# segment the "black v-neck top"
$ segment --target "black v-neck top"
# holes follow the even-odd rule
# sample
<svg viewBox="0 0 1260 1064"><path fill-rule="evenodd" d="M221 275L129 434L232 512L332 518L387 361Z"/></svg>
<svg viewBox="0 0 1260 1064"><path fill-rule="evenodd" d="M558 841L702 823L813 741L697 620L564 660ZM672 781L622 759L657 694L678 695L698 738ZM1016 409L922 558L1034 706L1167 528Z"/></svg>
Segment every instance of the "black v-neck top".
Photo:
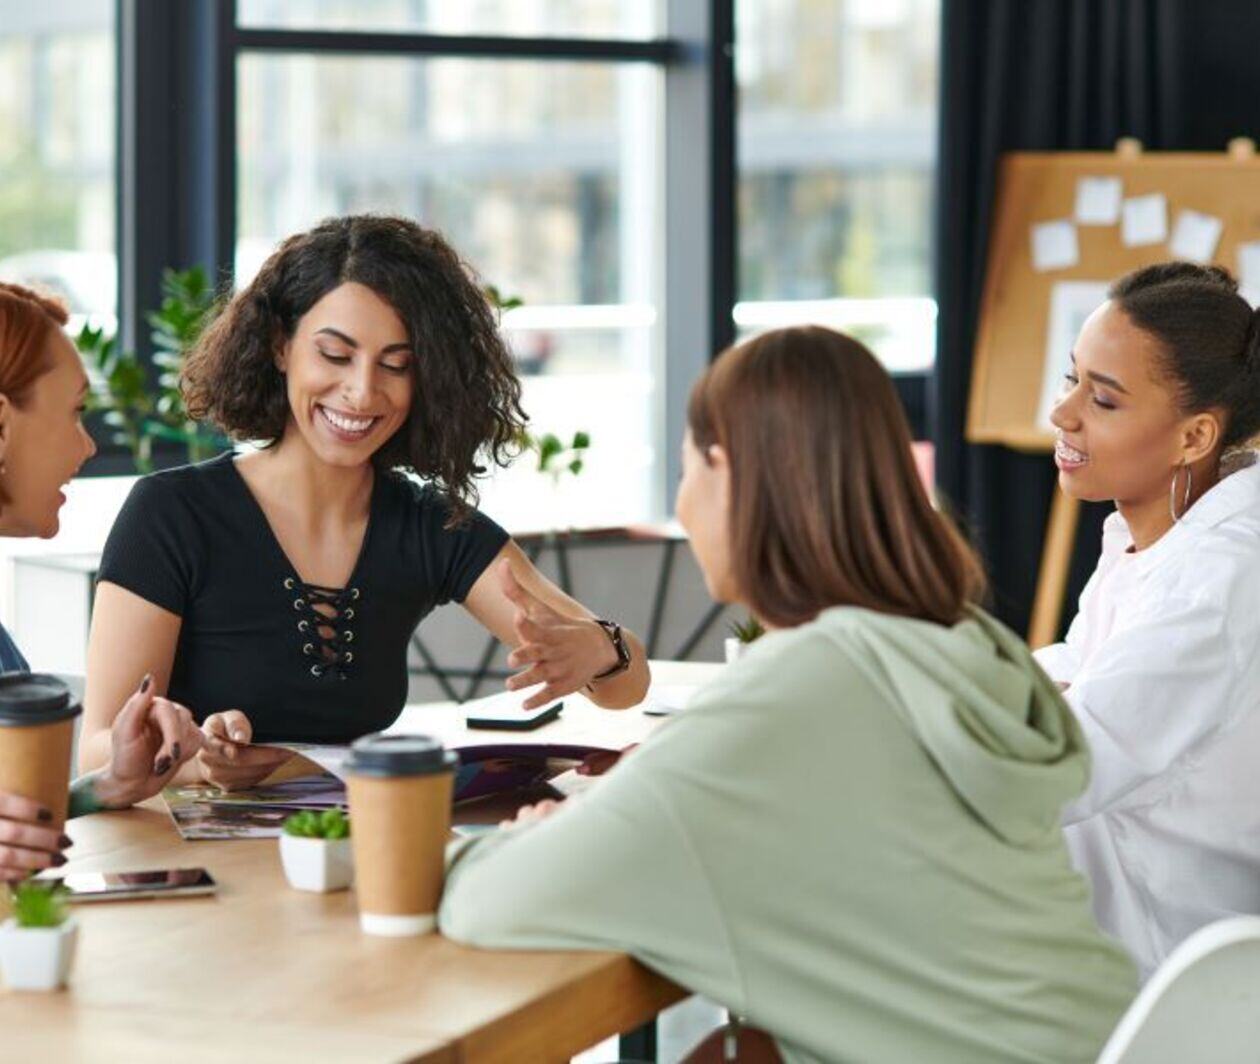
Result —
<svg viewBox="0 0 1260 1064"><path fill-rule="evenodd" d="M443 528L450 509L442 493L397 474L376 476L366 534L350 581L340 590L305 585L287 557L229 453L211 461L154 473L137 481L108 537L97 579L116 584L183 618L168 696L190 708L199 722L220 709L241 709L253 723L255 740L342 743L392 724L407 699L407 644L419 621L438 605L462 601L509 538L497 524L478 512L454 531Z"/></svg>

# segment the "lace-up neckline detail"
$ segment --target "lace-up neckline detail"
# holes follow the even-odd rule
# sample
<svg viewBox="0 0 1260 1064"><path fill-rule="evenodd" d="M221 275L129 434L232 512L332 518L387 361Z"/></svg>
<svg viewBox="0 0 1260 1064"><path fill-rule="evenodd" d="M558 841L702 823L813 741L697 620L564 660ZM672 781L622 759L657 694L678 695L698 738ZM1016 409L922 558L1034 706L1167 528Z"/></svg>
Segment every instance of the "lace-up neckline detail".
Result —
<svg viewBox="0 0 1260 1064"><path fill-rule="evenodd" d="M306 583L291 575L283 581L285 591L290 594L296 628L301 638L301 654L311 676L318 679L331 674L345 680L356 655L353 646L355 639L354 624L361 597L360 588L352 586L336 589Z"/></svg>

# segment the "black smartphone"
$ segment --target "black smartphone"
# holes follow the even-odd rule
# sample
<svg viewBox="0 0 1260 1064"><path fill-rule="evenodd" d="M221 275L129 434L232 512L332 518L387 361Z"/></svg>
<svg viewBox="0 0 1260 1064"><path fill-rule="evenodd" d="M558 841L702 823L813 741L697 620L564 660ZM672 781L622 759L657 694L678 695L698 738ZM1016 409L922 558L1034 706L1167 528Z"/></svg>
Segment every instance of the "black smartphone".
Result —
<svg viewBox="0 0 1260 1064"><path fill-rule="evenodd" d="M535 729L557 718L561 713L564 703L559 701L549 706L527 711L513 707L503 710L501 714L486 715L483 711L476 715L471 715L466 718L466 723L469 728L493 730L526 731Z"/></svg>
<svg viewBox="0 0 1260 1064"><path fill-rule="evenodd" d="M133 872L77 873L49 880L64 887L68 892L67 900L73 903L141 899L212 894L217 890L217 883L203 867Z"/></svg>

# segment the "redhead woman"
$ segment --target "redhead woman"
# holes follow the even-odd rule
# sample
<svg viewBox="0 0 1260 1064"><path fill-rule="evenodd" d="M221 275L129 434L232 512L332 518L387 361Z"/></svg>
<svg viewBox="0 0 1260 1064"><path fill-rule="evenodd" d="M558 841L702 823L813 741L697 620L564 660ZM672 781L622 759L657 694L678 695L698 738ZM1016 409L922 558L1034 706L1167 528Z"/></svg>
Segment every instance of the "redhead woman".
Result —
<svg viewBox="0 0 1260 1064"><path fill-rule="evenodd" d="M52 538L59 530L59 510L66 499L60 490L96 450L81 422L89 383L75 348L62 330L67 314L61 305L20 286L0 283L0 536ZM104 753L99 768L72 783L69 815L126 807L157 793L199 749L202 737L186 708L155 695L150 678L139 673L120 694L120 709L100 742ZM62 851L71 840L46 826L55 819L53 813L25 796L0 792L0 881L15 881L46 867L66 863ZM5 630L0 627L0 672L28 671L26 660Z"/></svg>
<svg viewBox="0 0 1260 1064"><path fill-rule="evenodd" d="M1073 715L1020 640L978 608L980 566L956 533L932 508L916 474L907 428L890 378L861 344L824 328L770 332L722 355L692 391L677 509L713 597L748 608L769 632L586 794L486 837L453 844L439 920L446 935L486 947L620 949L768 1032L788 1061L1092 1062L1136 987L1131 963L1093 924L1086 881L1070 867L1059 822L1061 808L1085 787L1089 760Z"/></svg>
<svg viewBox="0 0 1260 1064"><path fill-rule="evenodd" d="M91 633L81 767L103 764L116 706L134 671L152 674L157 690L191 707L208 740L188 775L228 787L249 785L270 774L288 755L257 743L286 739L340 744L389 725L401 711L407 692L406 648L417 623L437 606L456 601L512 650L512 689L542 684L525 705L531 707L579 689L610 709L636 704L646 692L649 670L639 641L614 621L597 618L545 579L499 526L476 510L476 477L487 463L502 461L521 430L520 388L491 307L465 265L439 235L403 218L358 216L335 219L285 241L211 325L188 360L183 386L189 411L262 448L144 477L135 487L105 546Z"/></svg>
<svg viewBox="0 0 1260 1064"><path fill-rule="evenodd" d="M1090 787L1066 810L1067 839L1074 861L1092 880L1097 920L1128 947L1146 975L1192 931L1222 916L1260 912L1260 578L1260 465L1246 443L1260 431L1260 319L1223 269L1171 262L1139 270L1114 283L1108 301L1087 320L1077 341L1063 395L1053 413L1060 487L1075 498L1116 503L1105 524L1101 557L1064 642L1036 652L1041 665L1062 685L1090 743L1094 764Z"/></svg>

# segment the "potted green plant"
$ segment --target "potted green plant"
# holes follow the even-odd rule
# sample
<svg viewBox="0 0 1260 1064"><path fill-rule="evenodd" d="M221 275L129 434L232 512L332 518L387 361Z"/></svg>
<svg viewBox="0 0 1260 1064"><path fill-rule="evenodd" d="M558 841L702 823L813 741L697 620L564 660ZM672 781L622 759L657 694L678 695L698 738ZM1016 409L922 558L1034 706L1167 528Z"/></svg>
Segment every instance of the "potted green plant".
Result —
<svg viewBox="0 0 1260 1064"><path fill-rule="evenodd" d="M0 970L8 987L13 990L49 991L65 985L73 960L77 939L77 923L68 913L65 890L61 886L38 880L27 880L8 889L8 905L11 915L0 927Z"/></svg>
<svg viewBox="0 0 1260 1064"><path fill-rule="evenodd" d="M578 477L585 467L585 456L591 444L590 433L580 430L576 431L567 443L554 433L533 434L523 429L518 442L522 452L529 451L535 456L537 472L550 480L552 501L551 516L551 527L558 532L571 524L564 510L561 486L566 477Z"/></svg>
<svg viewBox="0 0 1260 1064"><path fill-rule="evenodd" d="M749 616L744 622L732 622L728 627L731 635L724 640L724 655L727 663L731 663L742 656L750 644L764 634L765 629L755 617Z"/></svg>
<svg viewBox="0 0 1260 1064"><path fill-rule="evenodd" d="M146 314L154 347L153 362L159 376L154 389L144 363L132 352L122 349L117 336L106 336L102 330L85 325L76 340L81 356L92 372L93 387L88 402L90 411L101 414L111 433L111 442L127 447L139 474L152 472L154 440L162 440L186 449L188 462L196 462L227 449L232 443L214 429L190 419L184 407L178 382L184 361L218 306L215 292L205 271L198 267L180 271L167 269L163 275L162 301L158 310Z"/></svg>
<svg viewBox="0 0 1260 1064"><path fill-rule="evenodd" d="M320 812L305 810L289 817L284 823L280 843L281 861L289 884L296 889L321 893L343 890L349 887L353 879L353 861L350 838L350 821L341 810L333 808Z"/></svg>
<svg viewBox="0 0 1260 1064"><path fill-rule="evenodd" d="M220 306L213 286L203 268L193 267L186 270L164 270L162 287L162 300L159 309L147 315L154 347L153 361L159 372L156 417L147 423L149 434L187 447L189 462L195 463L214 456L231 447L231 441L215 430L190 418L184 406L180 380L185 360Z"/></svg>

